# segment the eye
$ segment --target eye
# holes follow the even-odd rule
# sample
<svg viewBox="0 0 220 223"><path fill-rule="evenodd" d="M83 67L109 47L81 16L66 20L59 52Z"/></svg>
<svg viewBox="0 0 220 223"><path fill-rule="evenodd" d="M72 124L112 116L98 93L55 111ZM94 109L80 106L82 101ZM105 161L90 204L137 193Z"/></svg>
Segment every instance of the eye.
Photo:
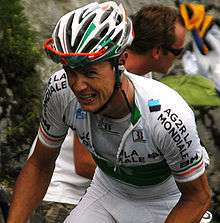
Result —
<svg viewBox="0 0 220 223"><path fill-rule="evenodd" d="M91 78L96 77L98 73L94 70L89 70L87 71L83 74L87 77Z"/></svg>
<svg viewBox="0 0 220 223"><path fill-rule="evenodd" d="M75 76L75 74L74 70L73 70L67 66L63 66L64 69L66 73L68 78L72 78L71 77Z"/></svg>

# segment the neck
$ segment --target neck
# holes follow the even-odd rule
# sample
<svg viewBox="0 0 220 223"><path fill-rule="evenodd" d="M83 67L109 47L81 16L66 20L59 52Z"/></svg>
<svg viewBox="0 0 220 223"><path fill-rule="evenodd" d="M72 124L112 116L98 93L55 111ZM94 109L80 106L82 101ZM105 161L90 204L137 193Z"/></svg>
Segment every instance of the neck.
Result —
<svg viewBox="0 0 220 223"><path fill-rule="evenodd" d="M138 54L134 52L129 50L127 54L127 57L125 63L126 70L132 73L142 76L152 71L151 60L150 56L147 54Z"/></svg>
<svg viewBox="0 0 220 223"><path fill-rule="evenodd" d="M121 88L115 89L114 94L105 109L100 113L101 115L109 117L115 119L123 118L124 117L130 113L130 109L132 106L133 101L134 97L134 87L130 80L124 75L122 75L121 86ZM124 95L123 93L124 90Z"/></svg>

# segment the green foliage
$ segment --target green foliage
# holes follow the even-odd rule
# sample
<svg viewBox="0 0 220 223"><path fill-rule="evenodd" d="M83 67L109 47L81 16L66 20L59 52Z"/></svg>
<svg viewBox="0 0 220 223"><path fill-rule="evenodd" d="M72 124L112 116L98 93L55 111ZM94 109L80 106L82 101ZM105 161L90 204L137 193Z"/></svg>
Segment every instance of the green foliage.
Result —
<svg viewBox="0 0 220 223"><path fill-rule="evenodd" d="M21 4L21 0L0 0L0 66L5 76L7 83L7 87L13 92L13 103L10 101L4 102L4 106L11 106L9 117L11 123L6 130L7 137L10 148L16 146L18 147L30 142L35 134L39 123L40 104L42 88L42 82L39 73L36 72L35 68L38 63L41 62L42 55L41 48L37 41L38 34L31 29L27 19L24 14L22 5Z"/></svg>
<svg viewBox="0 0 220 223"><path fill-rule="evenodd" d="M20 0L9 0L11 1L0 0L0 29L1 33L0 38L0 55L1 65L4 71L9 72L15 72L20 75L25 76L30 75L29 72L32 72L36 63L40 61L41 56L39 49L40 49L35 40L37 34L30 30L30 27L26 18L23 13L23 9L21 5Z"/></svg>
<svg viewBox="0 0 220 223"><path fill-rule="evenodd" d="M169 86L178 92L190 105L195 106L220 106L220 98L215 89L215 86L213 82L200 75L193 76L181 75L178 75L174 76L166 76L159 80Z"/></svg>

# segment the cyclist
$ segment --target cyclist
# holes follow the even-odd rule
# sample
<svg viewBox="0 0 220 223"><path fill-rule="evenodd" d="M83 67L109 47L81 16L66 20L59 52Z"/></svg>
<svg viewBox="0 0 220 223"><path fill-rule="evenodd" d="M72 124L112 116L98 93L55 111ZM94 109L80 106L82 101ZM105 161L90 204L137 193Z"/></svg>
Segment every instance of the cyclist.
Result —
<svg viewBox="0 0 220 223"><path fill-rule="evenodd" d="M170 68L168 67L164 68L161 64L168 64L160 61L162 60L169 61L169 66L174 59L173 53L165 52L165 48L158 57L153 54L153 51L160 52L161 48L157 51L158 46L166 44L162 37L162 36L172 45L177 45L181 44L180 48L172 47L181 54L183 46L185 34L185 30L180 19L179 15L176 9L174 8L156 4L150 4L143 7L134 15L132 17L136 36L131 46L124 54L124 59L126 63L126 67L132 72L136 74L143 75L147 77L151 77L150 71L157 71L162 73L164 69L168 70ZM88 159L84 159L88 152L84 151L78 140L75 142L77 145L74 150L75 156L74 160L67 154L72 154L73 148L73 135L72 131L68 131L68 134L62 146L60 155L56 161L56 166L47 192L43 200L47 201L42 204L44 209L47 208L50 215L46 217L47 221L59 221L65 216L65 209L73 207L77 204L79 199L84 192L90 181L85 179L83 179L74 172L75 167L76 165L76 172L85 177L91 179L95 168L88 163ZM72 206L54 203L51 202L74 204ZM163 34L165 29L169 30L164 37ZM36 142L36 139L32 148L32 152ZM174 29L176 24L178 31ZM157 33L153 37L152 33ZM151 30L151 32L146 32L147 30ZM139 25L141 24L146 24L143 26ZM155 36L159 36L159 38L155 38ZM54 214L50 214L53 210ZM154 24L160 24L160 26L156 25ZM82 154L86 154L83 157Z"/></svg>
<svg viewBox="0 0 220 223"><path fill-rule="evenodd" d="M171 44L176 45L175 40L177 37L177 43L181 43L180 47L182 50L185 34L185 29L179 19L179 15L176 9L174 8L156 4L151 4L141 8L135 15L131 16L134 23L134 29L136 36L129 50L124 53L126 65L130 72L137 74L145 75L147 77L151 77L150 71L158 71L159 65L164 69L159 70L161 73L165 69L161 66L161 56L158 61L154 59L149 51L153 51L157 47L164 44L162 36L167 40L172 40ZM73 153L73 132L70 130L62 146L61 151L58 157L53 175L47 192L43 200L47 202L42 203L43 208L48 210L51 214L51 210L56 213L52 214L46 218L48 222L50 217L53 222L55 218L61 219L61 211L65 216L64 212L65 206L69 207L69 205L65 205L52 204L51 202L67 203L77 205L80 195L82 195L86 188L89 184L90 180L83 179L74 172L75 167L76 165L76 172L80 175L91 179L95 168L87 163L92 159L85 159L87 153L78 142L77 137L75 142L77 145L74 150L75 156L68 156ZM174 59L173 55L162 51L163 60ZM178 27L182 32L173 31L175 28L176 21L178 21ZM170 32L163 36L164 30L169 28ZM31 151L32 153L36 143L36 139ZM152 36L152 33L156 33L157 35ZM158 36L161 38L156 38L153 36ZM166 64L166 70L167 68L167 62L162 64ZM143 26L138 24L146 24ZM147 30L151 30L151 32L147 32ZM81 155L85 153L85 157ZM159 26L154 24L161 24Z"/></svg>
<svg viewBox="0 0 220 223"><path fill-rule="evenodd" d="M42 119L35 151L26 164L18 179L9 216L9 222L24 222L43 196L49 183L60 147L69 127L73 129L92 154L98 166L90 188L79 204L65 222L165 222L197 222L208 208L210 200L210 194L204 168L203 154L196 129L193 113L181 97L174 91L159 82L134 75L120 69L118 62L118 58L123 51L132 41L132 28L131 23L122 6L118 6L115 2L107 2L102 4L92 3L67 14L62 17L55 28L53 38L48 40L45 45L48 55L56 62L63 62L64 70L58 71L50 78L43 103ZM177 185L181 191L180 195Z"/></svg>

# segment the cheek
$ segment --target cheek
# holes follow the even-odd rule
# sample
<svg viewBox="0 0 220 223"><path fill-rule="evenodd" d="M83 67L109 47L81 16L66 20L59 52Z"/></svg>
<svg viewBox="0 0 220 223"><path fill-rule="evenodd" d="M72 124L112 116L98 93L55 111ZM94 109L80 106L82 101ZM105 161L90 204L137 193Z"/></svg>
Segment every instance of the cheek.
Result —
<svg viewBox="0 0 220 223"><path fill-rule="evenodd" d="M172 65L175 59L175 56L174 55L170 55L167 61L167 65L170 66Z"/></svg>
<svg viewBox="0 0 220 223"><path fill-rule="evenodd" d="M74 87L73 89L74 82L73 78L68 77L68 84L70 87L73 92Z"/></svg>
<svg viewBox="0 0 220 223"><path fill-rule="evenodd" d="M114 87L115 83L116 82L108 79L104 79L106 80L103 80L100 86L99 86L101 90L101 93L102 91L104 97L106 98L106 97L108 98L113 92Z"/></svg>
<svg viewBox="0 0 220 223"><path fill-rule="evenodd" d="M101 84L104 88L104 86L108 88L113 88L113 87L115 84L115 77L111 77L107 76L104 78L103 79L101 82Z"/></svg>
<svg viewBox="0 0 220 223"><path fill-rule="evenodd" d="M110 81L106 81L101 84L101 88L103 89L105 93L109 94L113 92L114 87L114 83Z"/></svg>
<svg viewBox="0 0 220 223"><path fill-rule="evenodd" d="M173 63L174 59L172 58L170 58L167 63L168 66L171 66Z"/></svg>

